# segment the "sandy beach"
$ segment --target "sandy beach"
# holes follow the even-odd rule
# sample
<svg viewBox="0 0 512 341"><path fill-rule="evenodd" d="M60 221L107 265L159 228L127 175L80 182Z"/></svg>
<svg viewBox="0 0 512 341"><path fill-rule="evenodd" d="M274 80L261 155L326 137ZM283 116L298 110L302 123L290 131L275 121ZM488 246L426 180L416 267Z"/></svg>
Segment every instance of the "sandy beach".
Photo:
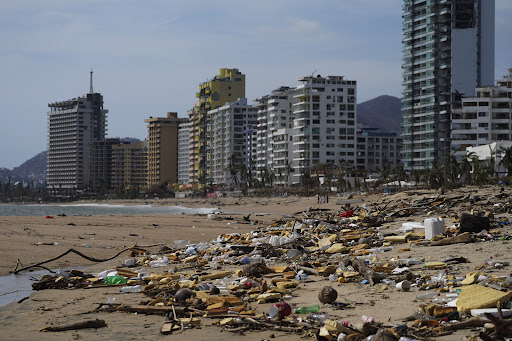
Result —
<svg viewBox="0 0 512 341"><path fill-rule="evenodd" d="M0 217L1 234L0 243L0 275L6 275L16 267L17 261L26 266L55 257L72 248L94 258L108 258L127 247L137 245L156 252L161 245L173 246L174 240L211 241L221 234L238 233L243 234L265 227L287 215L318 209L334 212L342 208L335 202L341 198L331 197L329 203L317 204L316 197L305 198L287 197L283 198L165 199L141 202L152 205L182 205L188 207L215 207L224 212L210 219L205 215L73 216L48 218L44 217ZM225 331L213 324L216 319L202 318L201 327L166 336L159 334L164 318L160 316L119 312L111 313L93 311L98 305L113 297L116 303L131 304L145 300L142 293L118 294L118 288L95 288L90 289L56 290L52 289L35 292L27 299L0 307L1 339L12 340L50 339L55 340L145 340L151 338L207 340L245 339L250 340L301 340L301 335L275 331L247 332L243 336ZM356 281L339 284L321 276L311 276L294 290L288 302L294 306L318 305L318 289L329 284L339 292L337 301L351 305L348 309L336 310L330 305L321 305L323 311L335 320L349 321L355 325L361 323L361 316L368 315L388 326L402 324L403 319L413 314L421 303L415 298L420 292L414 287L408 292L399 291L393 287L380 284L372 286ZM425 262L460 256L466 257L470 262L450 268L450 275L463 277L491 256L495 259L510 261L510 240L500 240L480 243L471 243L432 247L412 246L405 244L393 245L393 250L375 256L383 262L394 257L419 259ZM86 271L95 272L124 265L127 254L105 263L94 263L76 255L69 255L44 266L53 269L86 266ZM55 333L42 333L38 330L49 325L60 325L96 318L106 320L108 328L78 330ZM395 196L355 196L352 200L361 199L367 204L401 200L410 201L425 197L436 197L436 191L419 191L411 194L402 193ZM465 202L450 209L445 219L448 226L453 223L450 215L484 207ZM424 222L425 214L396 219L384 225L390 231L398 228L406 221ZM463 336L475 335L469 328L437 339L442 340L461 340ZM510 266L502 268L487 268L480 270L488 275L503 276L512 271ZM491 196L497 192L497 188L471 188L462 194L478 193L482 196ZM258 313L268 312L272 303L258 304L253 302L249 304ZM423 275L437 275L440 270L426 270L417 265L411 267L411 272L419 272ZM502 227L500 234L511 235L510 227ZM226 270L235 270L241 266L229 265ZM243 216L250 214L251 223L244 221ZM131 202L122 201L123 204L142 204L138 201ZM163 271L159 267L155 272Z"/></svg>
<svg viewBox="0 0 512 341"><path fill-rule="evenodd" d="M292 198L268 198L182 199L168 199L129 201L101 201L96 204L121 204L125 205L180 206L200 208L216 208L223 213L216 215L216 219L208 219L206 214L189 215L183 214L178 215L86 216L53 216L47 219L45 216L27 217L0 216L0 259L0 275L6 275L15 268L18 259L26 266L58 256L69 249L73 248L93 257L103 259L111 257L124 248L136 245L167 245L171 248L174 240L189 240L193 242L210 241L225 233L246 233L281 218L283 214L293 213L307 210L310 206L326 209L335 209L337 205L333 202L317 205L316 198ZM92 263L78 256L71 255L48 265L54 270L63 267L92 265ZM250 214L251 223L244 221L243 217ZM224 219L230 217L234 220ZM46 245L55 243L59 245Z"/></svg>

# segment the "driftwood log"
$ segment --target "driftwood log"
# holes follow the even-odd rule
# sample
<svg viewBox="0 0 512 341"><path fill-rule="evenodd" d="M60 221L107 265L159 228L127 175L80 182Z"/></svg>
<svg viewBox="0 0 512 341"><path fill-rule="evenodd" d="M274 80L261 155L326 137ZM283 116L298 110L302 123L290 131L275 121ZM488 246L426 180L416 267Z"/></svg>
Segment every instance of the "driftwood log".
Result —
<svg viewBox="0 0 512 341"><path fill-rule="evenodd" d="M319 275L317 271L311 268L303 266L297 265L296 264L295 269L298 271L302 270L305 274L310 275L314 275L318 276Z"/></svg>
<svg viewBox="0 0 512 341"><path fill-rule="evenodd" d="M116 309L119 311L131 312L149 314L155 314L166 315L172 312L178 314L182 314L190 312L190 308L178 306L157 306L135 305L121 305Z"/></svg>
<svg viewBox="0 0 512 341"><path fill-rule="evenodd" d="M70 253L74 253L90 261L95 262L105 262L113 259L120 255L121 253L132 250L132 248L125 248L116 254L112 257L105 259L99 259L92 257L86 255L74 249L70 249L62 254L58 256L45 261L40 262L29 266L18 269L17 268L20 263L18 262L16 266L16 267L12 273L16 274L22 271L30 269L36 267L41 267L41 265L51 262L63 257L68 254Z"/></svg>
<svg viewBox="0 0 512 341"><path fill-rule="evenodd" d="M444 326L438 328L441 330L446 331L454 331L462 329L479 327L483 327L488 321L485 320L481 318L471 318L471 319L461 322L450 324L442 325Z"/></svg>
<svg viewBox="0 0 512 341"><path fill-rule="evenodd" d="M56 326L58 327L51 326L40 329L41 332L58 332L63 331L83 329L94 328L100 328L108 326L104 320L95 319L97 320L89 320L62 326Z"/></svg>
<svg viewBox="0 0 512 341"><path fill-rule="evenodd" d="M452 237L450 237L443 239L430 243L431 246L441 246L454 244L461 243L471 243L472 239L469 233L467 232L466 232L459 235Z"/></svg>
<svg viewBox="0 0 512 341"><path fill-rule="evenodd" d="M374 286L373 285L380 282L384 279L385 279L387 275L383 273L377 272L370 268L364 260L358 259L353 259L351 262L354 269L360 273L363 277L369 281L370 285Z"/></svg>

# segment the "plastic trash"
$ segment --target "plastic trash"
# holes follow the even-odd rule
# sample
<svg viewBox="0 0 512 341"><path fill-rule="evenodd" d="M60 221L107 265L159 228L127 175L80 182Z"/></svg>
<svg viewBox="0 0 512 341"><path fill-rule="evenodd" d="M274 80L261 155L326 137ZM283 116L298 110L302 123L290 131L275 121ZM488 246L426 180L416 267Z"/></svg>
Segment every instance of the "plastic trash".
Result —
<svg viewBox="0 0 512 341"><path fill-rule="evenodd" d="M269 317L274 318L279 313L281 317L287 316L291 314L292 310L291 306L287 303L285 302L281 302L271 306L269 310Z"/></svg>
<svg viewBox="0 0 512 341"><path fill-rule="evenodd" d="M181 249L186 247L189 243L188 241L184 240L175 240L174 243L174 248L177 249Z"/></svg>
<svg viewBox="0 0 512 341"><path fill-rule="evenodd" d="M485 309L472 309L471 311L471 315L475 317L480 317L486 319L485 314L486 313L492 314L493 316L498 317L498 313L497 308L489 308ZM512 311L509 309L502 309L502 313L504 318L506 318L512 315Z"/></svg>
<svg viewBox="0 0 512 341"><path fill-rule="evenodd" d="M307 317L307 320L321 323L325 323L326 320L329 319L329 315L327 314L312 314Z"/></svg>
<svg viewBox="0 0 512 341"><path fill-rule="evenodd" d="M402 224L402 227L409 228L424 228L424 227L421 223L417 222L406 222Z"/></svg>
<svg viewBox="0 0 512 341"><path fill-rule="evenodd" d="M161 257L156 260L152 261L149 263L152 268L159 267L167 266L168 264L168 258L165 256Z"/></svg>
<svg viewBox="0 0 512 341"><path fill-rule="evenodd" d="M504 286L507 287L511 287L512 283L512 274L509 274L505 280L504 282Z"/></svg>
<svg viewBox="0 0 512 341"><path fill-rule="evenodd" d="M138 293L142 291L142 286L140 285L137 285L133 286L128 286L122 287L119 291L119 292L124 293Z"/></svg>
<svg viewBox="0 0 512 341"><path fill-rule="evenodd" d="M307 279L308 275L307 277L307 274L303 274L305 273L301 274L297 274L295 277L295 279L299 281Z"/></svg>
<svg viewBox="0 0 512 341"><path fill-rule="evenodd" d="M411 283L409 281L405 280L396 284L396 289L400 290L401 291L409 291L411 287Z"/></svg>
<svg viewBox="0 0 512 341"><path fill-rule="evenodd" d="M109 276L105 277L104 282L105 285L107 285L122 284L127 283L127 279L125 277L117 275L113 276Z"/></svg>
<svg viewBox="0 0 512 341"><path fill-rule="evenodd" d="M118 274L116 269L107 269L109 270L105 270L97 274L96 277L100 279L103 279L108 276L116 276Z"/></svg>
<svg viewBox="0 0 512 341"><path fill-rule="evenodd" d="M347 334L343 333L340 333L337 338L337 341L346 341L347 339Z"/></svg>
<svg viewBox="0 0 512 341"><path fill-rule="evenodd" d="M424 300L429 300L438 296L438 294L434 292L428 292L426 293L420 294L416 296L417 299Z"/></svg>
<svg viewBox="0 0 512 341"><path fill-rule="evenodd" d="M249 263L252 264L257 264L264 263L264 258L260 255L254 255L250 257Z"/></svg>
<svg viewBox="0 0 512 341"><path fill-rule="evenodd" d="M198 285L198 290L205 291L209 291L213 286L212 284L208 283L203 283Z"/></svg>
<svg viewBox="0 0 512 341"><path fill-rule="evenodd" d="M299 250L295 249L289 249L286 255L287 260L288 259L297 259L301 257L301 252Z"/></svg>
<svg viewBox="0 0 512 341"><path fill-rule="evenodd" d="M411 259L394 259L393 261L397 262L398 264L405 265L417 265L422 263L421 261L413 258Z"/></svg>
<svg viewBox="0 0 512 341"><path fill-rule="evenodd" d="M438 296L438 297L433 298L430 302L433 303L438 304L442 304L446 303L450 301L451 300L447 298L443 298Z"/></svg>
<svg viewBox="0 0 512 341"><path fill-rule="evenodd" d="M428 218L424 220L425 230L425 239L427 240L431 240L436 236L440 234L445 233L445 223L443 219L441 218Z"/></svg>
<svg viewBox="0 0 512 341"><path fill-rule="evenodd" d="M69 279L70 277L70 273L66 271L60 269L56 271L56 275L62 277L66 279Z"/></svg>
<svg viewBox="0 0 512 341"><path fill-rule="evenodd" d="M363 323L368 324L374 323L374 317L369 316L367 315L363 315L362 317Z"/></svg>
<svg viewBox="0 0 512 341"><path fill-rule="evenodd" d="M185 253L188 255L194 255L198 254L198 252L196 248L197 247L191 246L190 246L186 249Z"/></svg>
<svg viewBox="0 0 512 341"><path fill-rule="evenodd" d="M320 306L318 305L310 305L312 306L308 306L296 308L294 312L298 314L309 314L316 313L320 312Z"/></svg>
<svg viewBox="0 0 512 341"><path fill-rule="evenodd" d="M352 217L354 215L354 211L353 210L350 210L343 212L338 215L341 217L346 217L344 218Z"/></svg>

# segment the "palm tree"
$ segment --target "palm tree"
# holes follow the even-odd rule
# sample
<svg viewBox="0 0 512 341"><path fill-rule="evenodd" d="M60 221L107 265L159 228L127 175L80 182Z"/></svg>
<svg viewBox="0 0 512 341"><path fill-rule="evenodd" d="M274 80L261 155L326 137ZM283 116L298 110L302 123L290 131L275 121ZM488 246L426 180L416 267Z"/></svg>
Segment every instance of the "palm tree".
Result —
<svg viewBox="0 0 512 341"><path fill-rule="evenodd" d="M512 175L512 146L511 146L507 148L500 147L501 161L498 163L498 167L504 167L506 171L508 176Z"/></svg>
<svg viewBox="0 0 512 341"><path fill-rule="evenodd" d="M495 158L496 152L495 148L494 151L490 145L489 146L489 150L490 154L489 161L487 166L488 170L488 172L493 178L496 174L496 160Z"/></svg>
<svg viewBox="0 0 512 341"><path fill-rule="evenodd" d="M400 187L401 189L401 182L404 181L408 181L409 179L409 177L403 166L404 165L400 165L395 168L395 181L397 181L399 189Z"/></svg>
<svg viewBox="0 0 512 341"><path fill-rule="evenodd" d="M460 173L464 178L464 182L467 184L472 184L473 182L472 176L473 168L472 161L475 157L477 155L473 152L468 152L462 159L462 160L460 168L461 169Z"/></svg>
<svg viewBox="0 0 512 341"><path fill-rule="evenodd" d="M229 158L228 170L230 174L230 177L234 184L236 189L239 189L239 185L238 174L239 170L237 168L235 155L231 155L230 160Z"/></svg>
<svg viewBox="0 0 512 341"><path fill-rule="evenodd" d="M447 159L446 168L448 175L448 179L451 186L454 187L458 184L459 178L461 174L461 168L459 163L457 159L453 153L451 153L447 155Z"/></svg>

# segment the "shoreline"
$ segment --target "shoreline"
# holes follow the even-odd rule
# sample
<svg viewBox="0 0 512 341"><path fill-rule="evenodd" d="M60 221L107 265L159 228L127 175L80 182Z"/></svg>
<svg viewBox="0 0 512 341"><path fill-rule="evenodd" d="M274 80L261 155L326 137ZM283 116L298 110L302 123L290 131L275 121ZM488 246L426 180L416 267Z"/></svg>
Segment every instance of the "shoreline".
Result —
<svg viewBox="0 0 512 341"><path fill-rule="evenodd" d="M282 214L299 211L305 211L316 202L316 198L301 198L287 203L275 198L255 199L224 198L223 202L216 199L217 207L222 213L214 215L214 219L208 219L208 214L155 214L119 215L81 215L55 216L51 219L47 219L43 216L0 216L0 260L0 276L9 274L16 266L18 259L26 266L55 257L72 248L97 258L104 259L129 246L144 244L167 244L171 247L174 240L209 241L224 233L245 233L264 226L282 218ZM178 200L159 199L158 201L138 201L122 202L126 204L157 204L157 207L164 205L185 205L191 208L204 208L211 200L182 199ZM71 255L48 265L52 268L94 265L80 257ZM249 215L252 223L258 219L256 226L244 221L243 217ZM332 203L319 206L334 208L336 204ZM119 203L110 200L108 204ZM47 243L59 245L43 245Z"/></svg>

